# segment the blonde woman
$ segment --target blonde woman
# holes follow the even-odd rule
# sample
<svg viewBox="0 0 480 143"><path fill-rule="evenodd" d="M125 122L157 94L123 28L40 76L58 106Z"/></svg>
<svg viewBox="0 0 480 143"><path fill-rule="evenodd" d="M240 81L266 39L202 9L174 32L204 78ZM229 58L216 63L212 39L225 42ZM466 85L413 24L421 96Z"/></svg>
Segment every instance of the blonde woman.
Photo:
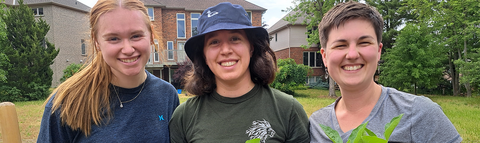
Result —
<svg viewBox="0 0 480 143"><path fill-rule="evenodd" d="M174 87L170 84L154 76L145 70L145 65L149 59L150 49L154 36L151 23L148 17L147 10L143 3L137 0L99 0L90 12L91 42L92 51L90 60L83 69L60 85L47 100L39 134L37 142L169 142L168 122L174 110L180 103Z"/></svg>

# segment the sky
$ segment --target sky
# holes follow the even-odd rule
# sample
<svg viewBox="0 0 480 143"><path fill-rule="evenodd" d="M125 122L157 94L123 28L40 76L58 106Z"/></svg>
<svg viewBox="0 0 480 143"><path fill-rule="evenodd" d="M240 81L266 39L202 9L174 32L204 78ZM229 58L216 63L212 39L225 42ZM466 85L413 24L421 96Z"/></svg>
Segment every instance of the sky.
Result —
<svg viewBox="0 0 480 143"><path fill-rule="evenodd" d="M267 28L273 25L287 14L287 12L283 12L280 10L286 10L287 7L293 6L295 5L291 2L294 0L245 0L250 2L266 9L267 9L263 16L263 21L268 25ZM98 1L96 0L77 0L91 7Z"/></svg>

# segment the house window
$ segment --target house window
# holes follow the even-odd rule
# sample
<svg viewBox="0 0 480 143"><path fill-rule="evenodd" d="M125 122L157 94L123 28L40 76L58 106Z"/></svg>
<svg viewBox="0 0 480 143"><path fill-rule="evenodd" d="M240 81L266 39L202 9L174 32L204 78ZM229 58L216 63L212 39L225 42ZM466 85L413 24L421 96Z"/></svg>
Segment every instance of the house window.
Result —
<svg viewBox="0 0 480 143"><path fill-rule="evenodd" d="M177 13L177 38L186 38L186 34L185 29L186 29L185 24L185 14L183 13Z"/></svg>
<svg viewBox="0 0 480 143"><path fill-rule="evenodd" d="M146 8L148 9L148 14L151 21L154 21L154 9L155 8L151 7Z"/></svg>
<svg viewBox="0 0 480 143"><path fill-rule="evenodd" d="M84 39L81 39L81 53L82 55L86 55L86 44Z"/></svg>
<svg viewBox="0 0 480 143"><path fill-rule="evenodd" d="M185 54L184 47L185 43L183 40L182 42L178 42L177 45L177 62L181 62L185 61L186 57L186 52Z"/></svg>
<svg viewBox="0 0 480 143"><path fill-rule="evenodd" d="M275 33L275 41L277 41L277 33Z"/></svg>
<svg viewBox="0 0 480 143"><path fill-rule="evenodd" d="M192 30L191 28L192 33L192 37L198 34L198 29L197 31L198 25L198 18L199 18L201 14L199 13L191 13L191 24Z"/></svg>
<svg viewBox="0 0 480 143"><path fill-rule="evenodd" d="M168 60L173 60L174 58L174 52L173 45L173 41L167 41L167 54Z"/></svg>
<svg viewBox="0 0 480 143"><path fill-rule="evenodd" d="M154 49L154 61L157 62L159 61L159 54L157 49L159 46L158 40L156 39L154 39L155 46L153 47Z"/></svg>
<svg viewBox="0 0 480 143"><path fill-rule="evenodd" d="M43 10L43 8L32 8L32 10L35 16L43 16L44 15Z"/></svg>
<svg viewBox="0 0 480 143"><path fill-rule="evenodd" d="M247 11L247 15L249 16L247 16L249 19L251 23L252 21L252 12L251 11Z"/></svg>
<svg viewBox="0 0 480 143"><path fill-rule="evenodd" d="M322 63L321 59L320 61L321 57L320 53L319 53L315 51L311 51L309 52L304 52L303 55L303 64L306 65L307 65L311 67L322 67Z"/></svg>

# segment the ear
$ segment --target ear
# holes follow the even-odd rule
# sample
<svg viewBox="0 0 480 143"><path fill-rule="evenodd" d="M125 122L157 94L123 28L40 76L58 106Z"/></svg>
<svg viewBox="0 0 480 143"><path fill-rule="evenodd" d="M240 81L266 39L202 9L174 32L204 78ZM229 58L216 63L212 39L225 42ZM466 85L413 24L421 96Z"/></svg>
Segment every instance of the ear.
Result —
<svg viewBox="0 0 480 143"><path fill-rule="evenodd" d="M101 51L101 48L100 48L98 43L95 39L95 46L97 51Z"/></svg>
<svg viewBox="0 0 480 143"><path fill-rule="evenodd" d="M322 56L322 60L324 64L325 67L327 67L326 56L326 52L324 48L322 48L321 47L320 52Z"/></svg>
<svg viewBox="0 0 480 143"><path fill-rule="evenodd" d="M377 60L379 61L381 57L382 47L383 49L383 43L380 43L379 46L377 53L378 51L378 59Z"/></svg>

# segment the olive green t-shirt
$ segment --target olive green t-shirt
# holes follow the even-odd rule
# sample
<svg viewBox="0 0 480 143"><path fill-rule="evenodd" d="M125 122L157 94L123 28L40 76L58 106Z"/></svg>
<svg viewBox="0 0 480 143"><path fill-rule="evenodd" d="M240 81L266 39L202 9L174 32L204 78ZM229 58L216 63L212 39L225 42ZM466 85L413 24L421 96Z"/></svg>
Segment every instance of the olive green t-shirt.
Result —
<svg viewBox="0 0 480 143"><path fill-rule="evenodd" d="M177 107L173 114L169 126L170 129L171 143L243 143L248 140L256 138L260 138L262 143L275 143L286 142L297 143L310 142L309 131L309 123L308 118L301 104L292 96L272 88L256 85L253 89L244 95L236 98L231 98L223 97L215 92L208 95L197 96L189 99L184 103Z"/></svg>

